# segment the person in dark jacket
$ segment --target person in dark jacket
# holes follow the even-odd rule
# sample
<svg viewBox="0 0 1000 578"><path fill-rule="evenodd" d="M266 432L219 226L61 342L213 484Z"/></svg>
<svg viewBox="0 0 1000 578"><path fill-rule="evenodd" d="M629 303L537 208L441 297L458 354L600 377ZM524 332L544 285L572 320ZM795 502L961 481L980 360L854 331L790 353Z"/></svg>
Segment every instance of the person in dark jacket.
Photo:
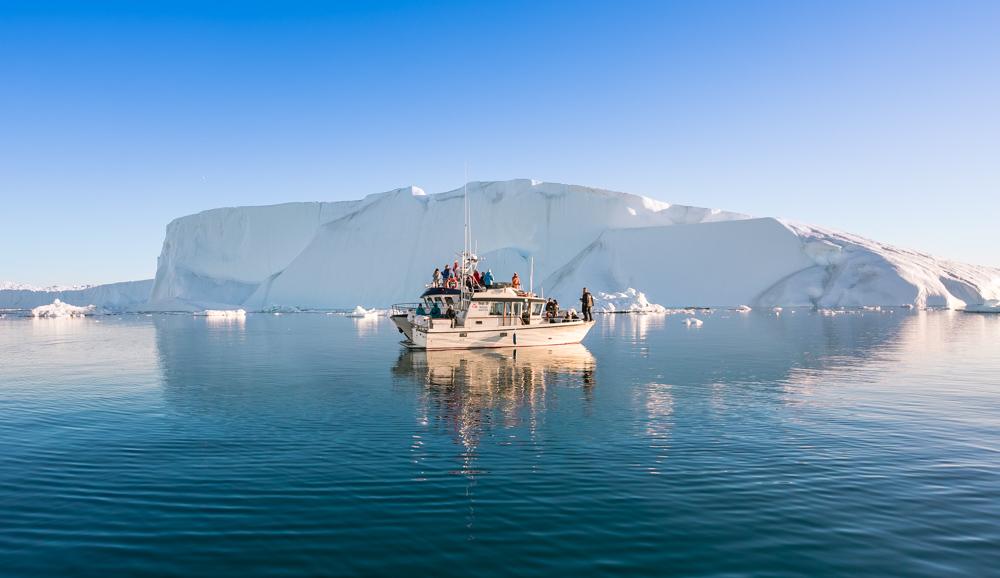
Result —
<svg viewBox="0 0 1000 578"><path fill-rule="evenodd" d="M591 313L594 302L592 294L584 286L582 295L580 299L582 307L584 321L593 321L592 313Z"/></svg>

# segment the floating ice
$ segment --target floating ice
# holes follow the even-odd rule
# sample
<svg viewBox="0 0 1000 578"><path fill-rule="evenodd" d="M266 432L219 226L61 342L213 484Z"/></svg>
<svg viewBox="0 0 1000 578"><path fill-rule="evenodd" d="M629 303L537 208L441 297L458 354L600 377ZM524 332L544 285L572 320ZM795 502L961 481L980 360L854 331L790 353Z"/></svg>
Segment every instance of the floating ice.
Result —
<svg viewBox="0 0 1000 578"><path fill-rule="evenodd" d="M201 316L215 318L243 318L247 315L245 309L225 310L219 310L207 309L194 314L197 316Z"/></svg>
<svg viewBox="0 0 1000 578"><path fill-rule="evenodd" d="M1000 300L993 299L991 300L987 300L980 304L968 305L967 304L963 311L979 313L1000 313Z"/></svg>
<svg viewBox="0 0 1000 578"><path fill-rule="evenodd" d="M358 305L350 312L345 315L348 317L358 318L369 317L374 317L379 315L382 311L375 308L367 309L360 305Z"/></svg>
<svg viewBox="0 0 1000 578"><path fill-rule="evenodd" d="M76 306L65 303L58 299L55 299L52 304L39 306L32 309L31 313L33 317L61 318L64 317L81 317L95 314L97 309L95 305L82 306Z"/></svg>
<svg viewBox="0 0 1000 578"><path fill-rule="evenodd" d="M752 310L752 308L746 305L741 305L739 306L734 308L734 311L745 313L753 311Z"/></svg>
<svg viewBox="0 0 1000 578"><path fill-rule="evenodd" d="M664 313L668 310L661 305L650 303L644 293L628 287L625 291L615 293L599 292L595 299L595 311L601 313Z"/></svg>
<svg viewBox="0 0 1000 578"><path fill-rule="evenodd" d="M684 319L684 324L689 327L700 327L703 325L703 321L700 319L692 317Z"/></svg>

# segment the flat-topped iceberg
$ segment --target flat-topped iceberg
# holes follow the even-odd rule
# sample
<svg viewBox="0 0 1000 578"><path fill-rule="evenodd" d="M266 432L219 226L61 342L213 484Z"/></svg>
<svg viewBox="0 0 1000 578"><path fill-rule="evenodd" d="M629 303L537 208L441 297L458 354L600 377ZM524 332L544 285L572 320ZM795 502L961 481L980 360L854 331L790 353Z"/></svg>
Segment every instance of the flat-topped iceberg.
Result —
<svg viewBox="0 0 1000 578"><path fill-rule="evenodd" d="M0 309L29 309L50 304L57 299L63 302L72 302L93 304L108 312L120 312L141 308L148 301L153 284L153 280L145 280L89 286L61 286L37 287L19 283L5 282L0 283Z"/></svg>
<svg viewBox="0 0 1000 578"><path fill-rule="evenodd" d="M721 210L668 204L642 195L528 180L468 184L472 234L484 269L492 269L497 280L506 281L516 271L527 286L534 264L533 290L573 304L584 285L596 295L641 287L648 302L673 308L688 306L807 306L825 308L872 306L958 307L1000 298L1000 270L952 262L844 233L772 218L755 218ZM211 308L240 308L257 311L274 306L307 309L346 309L363 302L383 307L395 302L412 301L430 279L432 270L451 262L463 239L463 189L429 195L413 186L349 201L216 209L177 219L168 226L148 307L152 309L196 310Z"/></svg>

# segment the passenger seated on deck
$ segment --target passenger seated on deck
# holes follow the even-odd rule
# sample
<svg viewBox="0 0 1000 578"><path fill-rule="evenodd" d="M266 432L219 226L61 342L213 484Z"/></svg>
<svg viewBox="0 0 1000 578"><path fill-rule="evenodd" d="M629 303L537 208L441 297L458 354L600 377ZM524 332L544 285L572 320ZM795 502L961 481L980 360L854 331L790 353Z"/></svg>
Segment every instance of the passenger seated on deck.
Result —
<svg viewBox="0 0 1000 578"><path fill-rule="evenodd" d="M563 319L562 322L568 322L572 321L571 313L570 310L567 310Z"/></svg>
<svg viewBox="0 0 1000 578"><path fill-rule="evenodd" d="M488 288L493 285L493 275L491 270L487 270L487 272L483 275L482 280L484 286Z"/></svg>
<svg viewBox="0 0 1000 578"><path fill-rule="evenodd" d="M453 327L456 325L457 315L455 310L452 305L449 304L446 311L445 317L451 320L451 326Z"/></svg>
<svg viewBox="0 0 1000 578"><path fill-rule="evenodd" d="M518 274L515 272L512 278L511 285L512 288L516 290L521 288L520 280Z"/></svg>
<svg viewBox="0 0 1000 578"><path fill-rule="evenodd" d="M439 318L441 315L441 311L438 302L434 301L432 305L431 311L430 313L431 317L435 318Z"/></svg>
<svg viewBox="0 0 1000 578"><path fill-rule="evenodd" d="M420 316L427 315L426 309L424 307L423 303L419 303L417 308L415 312L415 314Z"/></svg>

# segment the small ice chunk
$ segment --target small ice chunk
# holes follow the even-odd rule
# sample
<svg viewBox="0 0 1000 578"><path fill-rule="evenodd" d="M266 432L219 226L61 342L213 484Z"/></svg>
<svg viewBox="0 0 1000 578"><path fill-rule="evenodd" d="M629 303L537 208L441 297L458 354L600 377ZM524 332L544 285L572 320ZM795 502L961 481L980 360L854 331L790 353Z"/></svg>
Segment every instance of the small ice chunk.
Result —
<svg viewBox="0 0 1000 578"><path fill-rule="evenodd" d="M703 321L697 318L691 317L684 319L684 324L689 327L700 327L703 325Z"/></svg>
<svg viewBox="0 0 1000 578"><path fill-rule="evenodd" d="M735 311L745 313L752 311L752 308L746 305L740 305L733 310Z"/></svg>

